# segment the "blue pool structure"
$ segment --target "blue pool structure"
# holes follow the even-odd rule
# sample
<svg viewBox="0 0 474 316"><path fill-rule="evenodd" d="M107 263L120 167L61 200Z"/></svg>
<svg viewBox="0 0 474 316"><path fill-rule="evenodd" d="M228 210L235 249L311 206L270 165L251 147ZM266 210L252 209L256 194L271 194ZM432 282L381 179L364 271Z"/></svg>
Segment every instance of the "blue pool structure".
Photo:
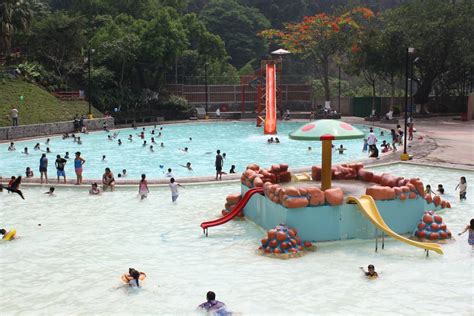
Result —
<svg viewBox="0 0 474 316"><path fill-rule="evenodd" d="M146 173L148 179L164 179L167 168L171 168L175 177L211 176L215 174L214 161L217 148L227 155L224 161L224 171L228 172L231 166L235 164L237 173L244 171L247 164L251 161L267 166L275 161L287 161L293 168L309 166L320 160L321 150L321 142L290 140L287 133L305 124L302 122L278 122L278 135L263 135L263 128L257 128L254 122L244 122L236 121L229 122L190 123L162 125L145 127L145 139L148 145L143 147L143 141L137 135L142 131L142 127L135 129L130 128L113 130L109 132L102 131L77 135L81 137L82 144L73 143L72 138L64 139L60 135L27 140L15 141L16 151L11 152L7 151L8 143L0 144L0 173L5 177L13 175L23 175L26 167L30 167L37 175L40 156L49 146L51 153L46 155L49 159L49 169L54 171L54 161L57 154L64 156L67 151L73 158L76 151L80 151L86 162L83 175L85 179L100 179L106 167L110 167L116 176L125 168L130 179L138 179L142 173ZM347 149L343 155L333 154L334 164L367 158L367 153L362 153L363 139L333 142L337 148L342 143ZM386 131L384 136L380 136L381 129L373 128L381 144L382 140L389 140L390 134ZM66 164L66 174L73 179L74 173L72 161ZM280 144L267 144L268 137L279 137ZM111 141L107 140L107 136L118 132L117 137ZM369 126L356 126L367 134L369 130ZM181 167L191 161L193 171ZM40 143L41 151L33 151L35 143ZM30 154L26 155L21 153L26 146ZM126 140L130 134L134 137L132 142ZM154 153L149 150L149 145L154 145ZM151 144L151 137L155 138L156 144ZM47 138L51 139L49 145L45 144ZM118 145L118 139L122 140L122 145ZM160 142L164 142L164 147L160 147ZM161 128L162 137L158 137ZM187 146L188 152L182 151ZM150 134L154 128L155 135ZM307 147L313 147L310 152ZM106 159L102 160L104 154Z"/></svg>

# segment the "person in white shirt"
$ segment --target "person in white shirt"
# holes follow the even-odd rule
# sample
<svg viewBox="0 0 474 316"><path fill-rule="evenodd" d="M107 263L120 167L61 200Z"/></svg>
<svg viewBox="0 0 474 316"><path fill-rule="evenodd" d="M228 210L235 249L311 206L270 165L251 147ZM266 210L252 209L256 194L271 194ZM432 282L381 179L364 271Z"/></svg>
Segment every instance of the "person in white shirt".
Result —
<svg viewBox="0 0 474 316"><path fill-rule="evenodd" d="M369 146L374 145L377 141L377 139L374 133L372 128L370 128L369 134L367 138L367 142Z"/></svg>
<svg viewBox="0 0 474 316"><path fill-rule="evenodd" d="M172 178L173 177L172 173L172 169L170 168L169 167L166 173L165 172L165 177L170 178Z"/></svg>
<svg viewBox="0 0 474 316"><path fill-rule="evenodd" d="M170 186L172 197L172 202L176 202L177 199L179 195L178 189L178 185L179 187L183 187L183 186L176 182L174 178L171 178L170 181L169 188Z"/></svg>
<svg viewBox="0 0 474 316"><path fill-rule="evenodd" d="M18 126L18 114L19 112L14 106L11 111L12 126Z"/></svg>

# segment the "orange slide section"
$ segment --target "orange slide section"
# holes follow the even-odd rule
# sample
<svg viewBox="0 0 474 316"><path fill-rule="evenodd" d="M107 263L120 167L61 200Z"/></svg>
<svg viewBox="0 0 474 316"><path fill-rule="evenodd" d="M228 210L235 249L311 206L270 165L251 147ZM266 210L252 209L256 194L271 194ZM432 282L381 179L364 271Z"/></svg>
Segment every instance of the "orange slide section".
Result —
<svg viewBox="0 0 474 316"><path fill-rule="evenodd" d="M276 134L276 73L276 65L273 63L268 63L266 66L266 116L264 126L264 134Z"/></svg>
<svg viewBox="0 0 474 316"><path fill-rule="evenodd" d="M253 195L258 193L261 194L264 192L262 187L256 187L247 191L240 201L236 205L233 210L223 217L218 219L206 222L201 223L201 228L203 229L206 236L208 235L208 228L211 227L221 225L229 221L239 214L239 213L245 206L249 200Z"/></svg>

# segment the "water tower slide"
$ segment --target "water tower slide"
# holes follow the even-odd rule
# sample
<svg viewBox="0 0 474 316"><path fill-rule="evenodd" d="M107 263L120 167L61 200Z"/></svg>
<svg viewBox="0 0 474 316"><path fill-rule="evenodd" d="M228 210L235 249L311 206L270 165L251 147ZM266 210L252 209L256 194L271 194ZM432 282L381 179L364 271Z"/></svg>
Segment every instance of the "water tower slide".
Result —
<svg viewBox="0 0 474 316"><path fill-rule="evenodd" d="M368 218L374 226L386 233L390 236L395 239L413 246L421 248L427 250L431 250L436 252L439 254L443 254L443 251L440 245L432 243L420 242L414 241L410 239L404 237L392 231L384 221L372 197L368 195L362 195L359 199L350 195L347 199L347 203L354 203L358 205L360 212Z"/></svg>
<svg viewBox="0 0 474 316"><path fill-rule="evenodd" d="M245 207L247 203L254 194L263 194L263 187L256 187L247 191L242 198L236 205L233 210L226 215L218 219L206 222L201 223L201 227L206 235L207 237L207 228L217 226L226 223L238 215L243 208Z"/></svg>
<svg viewBox="0 0 474 316"><path fill-rule="evenodd" d="M264 134L276 134L276 124L277 120L276 111L276 63L267 63L266 66L266 99L265 97L266 103L266 113L264 125Z"/></svg>

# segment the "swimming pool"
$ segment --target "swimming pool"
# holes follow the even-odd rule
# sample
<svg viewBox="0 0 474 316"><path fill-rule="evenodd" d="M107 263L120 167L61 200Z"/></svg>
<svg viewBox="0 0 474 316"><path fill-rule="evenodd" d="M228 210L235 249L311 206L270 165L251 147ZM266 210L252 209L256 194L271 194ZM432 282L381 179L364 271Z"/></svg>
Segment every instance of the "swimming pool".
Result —
<svg viewBox="0 0 474 316"><path fill-rule="evenodd" d="M375 168L403 176L420 176L425 184L443 184L453 208L442 213L443 218L458 240L443 246L446 255L431 254L427 259L422 250L390 239L386 241L385 250L374 253L374 240L317 243L318 250L299 259L279 260L260 256L255 252L265 232L251 222L233 221L211 230L208 238L204 237L199 225L202 221L212 219L219 215L226 195L241 190L238 184L189 186L183 189L176 205L172 205L169 189L153 188L148 200L140 202L134 189L120 188L115 192L89 198L85 189L60 187L55 198L42 194L47 189L39 187L24 188L26 200L4 193L0 196L0 222L3 227L16 228L21 238L11 242L0 242L0 260L3 281L0 290L0 304L3 314L23 313L48 314L135 314L192 313L198 304L204 301L207 290L215 291L218 299L224 301L232 311L247 314L382 314L419 314L422 310L431 314L473 315L472 289L474 285L472 263L474 253L467 244L467 236L457 237L458 233L473 216L474 198L469 188L467 201L460 203L454 189L460 176L466 176L469 184L474 177L474 172L396 164ZM137 291L121 288L119 278L131 266L149 274L143 288ZM357 268L373 263L382 276L377 281L366 281Z"/></svg>
<svg viewBox="0 0 474 316"><path fill-rule="evenodd" d="M84 166L84 178L101 179L105 167L110 167L116 176L125 168L129 178L138 179L143 172L150 179L164 178L164 174L169 167L175 177L206 176L215 174L214 160L217 148L227 155L224 161L224 171L228 172L231 166L235 164L237 172L242 172L247 164L255 162L268 168L272 163L287 162L292 168L320 164L321 142L312 142L296 141L288 139L288 133L304 124L303 122L279 122L278 129L279 144L267 144L268 135L263 135L262 128L256 128L254 122L223 122L221 123L208 123L163 125L162 136L151 135L152 126L146 127L145 133L147 144L150 145L151 137L155 136L154 152L149 151L149 146L143 148L143 141L137 135L142 129L121 129L117 138L112 141L107 141L107 135L113 135L104 131L80 135L83 145L74 144L71 138L62 141L61 136L51 137L49 146L52 152L49 156L49 176L55 178L54 160L57 154L63 155L68 151L73 160L75 151L80 151L86 162ZM38 167L42 151L33 151L34 145L39 142L42 150L46 150L45 138L16 142L16 152L7 152L8 144L0 144L0 174L6 177L13 175L24 175L26 167L31 167L36 176L39 176ZM362 152L363 139L333 142L337 147L341 144L348 148L342 156L334 152L333 164L365 158L367 154ZM66 166L66 173L69 178L75 178L72 159ZM185 165L191 161L193 171L189 171L179 165ZM20 154L24 147L28 147L29 155ZM359 126L364 132L368 133L368 126ZM132 142L126 140L130 134L134 137ZM376 135L380 135L380 130L375 128ZM388 140L387 136L380 137L380 142L384 139ZM185 147L189 147L187 153L182 151ZM122 142L121 147L117 143L119 138ZM102 155L106 155L106 160L102 161ZM312 151L308 151L308 146L312 146ZM165 147L159 147L162 141ZM154 133L159 133L159 127Z"/></svg>

